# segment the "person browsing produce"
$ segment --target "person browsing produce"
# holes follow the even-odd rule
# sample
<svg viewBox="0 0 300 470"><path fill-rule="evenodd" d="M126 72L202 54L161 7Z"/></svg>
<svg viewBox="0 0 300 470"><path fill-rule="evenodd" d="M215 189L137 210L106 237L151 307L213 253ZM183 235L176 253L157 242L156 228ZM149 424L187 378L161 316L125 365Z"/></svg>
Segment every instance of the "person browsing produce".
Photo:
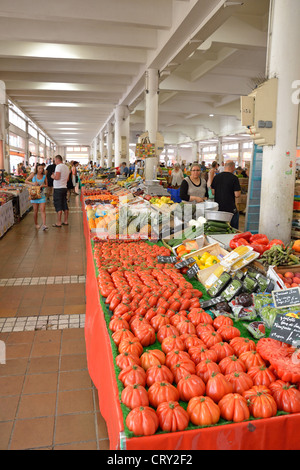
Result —
<svg viewBox="0 0 300 470"><path fill-rule="evenodd" d="M46 203L46 197L44 192L44 188L47 188L47 181L43 164L37 164L36 167L35 172L30 173L28 177L25 182L32 186L39 186L41 190L40 198L36 199L32 199L31 202L33 206L34 212L34 220L36 229L40 229L40 225L38 223L38 218L39 206L41 209L41 215L43 224L41 229L46 230L49 228L46 224L46 213L45 209Z"/></svg>
<svg viewBox="0 0 300 470"><path fill-rule="evenodd" d="M240 197L241 193L241 189L238 177L233 174L235 170L235 163L229 159L225 164L224 172L217 174L214 178L211 185L211 189L215 199L215 202L219 204L219 211L229 212L234 214L231 223L231 227L238 229L239 223L239 213L236 206L236 198Z"/></svg>
<svg viewBox="0 0 300 470"><path fill-rule="evenodd" d="M191 168L191 175L186 177L182 182L180 188L180 197L184 203L192 203L194 202L199 203L203 202L208 198L208 194L206 180L201 177L201 169L199 164L193 164Z"/></svg>
<svg viewBox="0 0 300 470"><path fill-rule="evenodd" d="M69 211L67 201L67 182L69 177L70 171L67 165L62 162L62 158L60 155L56 155L55 160L56 167L54 173L52 173L51 177L54 181L53 186L54 190L53 195L53 201L57 216L57 220L55 224L52 224L53 227L60 227L63 225L68 225L68 215ZM62 212L64 212L64 222L61 221L62 216Z"/></svg>
<svg viewBox="0 0 300 470"><path fill-rule="evenodd" d="M214 161L212 164L211 168L209 171L208 175L208 179L207 183L209 196L212 200L213 198L213 196L211 192L211 185L214 178L218 171L218 169L219 165L217 161Z"/></svg>
<svg viewBox="0 0 300 470"><path fill-rule="evenodd" d="M183 173L181 169L180 170L180 166L177 162L174 166L174 168L171 173L171 186L175 187L180 186L183 180Z"/></svg>

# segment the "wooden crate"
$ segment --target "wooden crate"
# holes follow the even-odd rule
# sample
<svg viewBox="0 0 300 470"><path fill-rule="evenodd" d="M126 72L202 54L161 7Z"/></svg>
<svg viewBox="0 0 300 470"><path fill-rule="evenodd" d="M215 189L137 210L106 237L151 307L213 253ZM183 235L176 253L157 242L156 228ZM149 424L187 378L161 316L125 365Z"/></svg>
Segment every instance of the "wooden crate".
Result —
<svg viewBox="0 0 300 470"><path fill-rule="evenodd" d="M218 257L219 255L224 256L228 254L229 252L222 248L218 243L215 243L210 245L206 246L201 249L194 252L192 254L186 255L182 258L184 258L199 256L201 257L205 252L211 253L210 254ZM198 270L197 276L199 281L203 284L219 265L219 263L218 263L206 268L199 271Z"/></svg>
<svg viewBox="0 0 300 470"><path fill-rule="evenodd" d="M212 266L203 270L198 271L197 276L198 280L204 287L205 283L210 276L212 274L213 274L219 265L220 264L216 264Z"/></svg>
<svg viewBox="0 0 300 470"><path fill-rule="evenodd" d="M284 273L289 272L296 273L300 273L300 265L295 265L291 266L279 266L274 268L275 272L284 275Z"/></svg>
<svg viewBox="0 0 300 470"><path fill-rule="evenodd" d="M221 247L218 243L214 243L206 246L196 251L189 254L183 256L183 260L185 258L199 256L201 257L205 252L209 252L212 255L216 256L220 255L224 256L228 254L229 252Z"/></svg>
<svg viewBox="0 0 300 470"><path fill-rule="evenodd" d="M163 244L172 251L174 255L177 255L176 250L177 248L183 244L187 243L185 242L195 241L199 244L197 245L200 246L199 243L202 242L201 238L202 239L203 237L203 244L204 247L208 245L209 245L209 243L204 235L200 235L200 236L192 240L188 239L183 240L180 244L177 245L172 247L168 245L168 240L166 239L162 239ZM180 239L179 237L178 239Z"/></svg>

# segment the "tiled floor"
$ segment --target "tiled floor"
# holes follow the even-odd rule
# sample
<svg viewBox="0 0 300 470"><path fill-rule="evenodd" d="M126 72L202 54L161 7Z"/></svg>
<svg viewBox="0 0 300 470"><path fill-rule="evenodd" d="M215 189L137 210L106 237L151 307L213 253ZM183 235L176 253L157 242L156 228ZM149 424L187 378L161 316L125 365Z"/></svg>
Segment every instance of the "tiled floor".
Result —
<svg viewBox="0 0 300 470"><path fill-rule="evenodd" d="M79 197L72 197L70 208L70 226L59 229L51 227L56 218L52 205L47 204L47 223L50 227L48 232L35 231L32 212L28 213L20 223L12 228L0 241L0 346L0 450L42 449L67 450L73 449L100 450L109 448L106 424L99 411L97 390L92 383L87 370L84 335L85 297L85 243Z"/></svg>

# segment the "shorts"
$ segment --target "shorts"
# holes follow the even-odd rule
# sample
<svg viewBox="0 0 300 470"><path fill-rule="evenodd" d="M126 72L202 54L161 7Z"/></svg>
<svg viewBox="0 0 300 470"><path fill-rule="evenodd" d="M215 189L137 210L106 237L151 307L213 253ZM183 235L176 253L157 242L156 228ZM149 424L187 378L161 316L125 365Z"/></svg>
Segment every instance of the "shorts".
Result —
<svg viewBox="0 0 300 470"><path fill-rule="evenodd" d="M56 212L64 211L68 210L67 197L67 188L54 188L53 195L53 202Z"/></svg>

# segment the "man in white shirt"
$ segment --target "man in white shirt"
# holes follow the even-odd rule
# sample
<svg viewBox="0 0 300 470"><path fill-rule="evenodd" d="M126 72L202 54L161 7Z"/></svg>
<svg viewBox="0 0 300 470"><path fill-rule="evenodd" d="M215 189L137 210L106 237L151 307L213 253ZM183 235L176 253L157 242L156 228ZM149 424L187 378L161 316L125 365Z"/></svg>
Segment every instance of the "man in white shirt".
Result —
<svg viewBox="0 0 300 470"><path fill-rule="evenodd" d="M57 215L57 220L53 227L61 228L62 225L68 225L68 213L69 213L67 201L67 183L69 178L70 172L68 166L63 163L61 155L56 155L55 160L56 167L55 172L51 176L53 180L53 201L54 205ZM62 212L64 212L64 222L61 221L62 217Z"/></svg>

